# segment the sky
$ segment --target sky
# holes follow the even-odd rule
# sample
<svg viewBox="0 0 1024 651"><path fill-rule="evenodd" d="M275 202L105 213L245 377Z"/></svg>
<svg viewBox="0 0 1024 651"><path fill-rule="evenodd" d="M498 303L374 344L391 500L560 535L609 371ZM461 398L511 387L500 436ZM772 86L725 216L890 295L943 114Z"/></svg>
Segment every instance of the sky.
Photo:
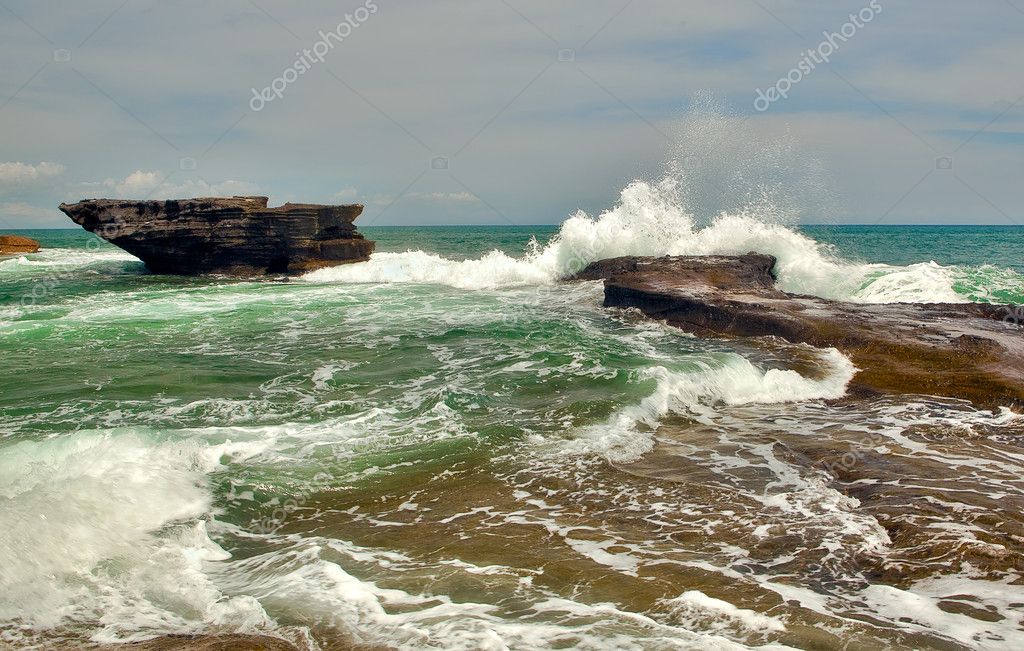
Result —
<svg viewBox="0 0 1024 651"><path fill-rule="evenodd" d="M734 207L743 188L768 183L787 196L792 218L811 223L951 223L1024 224L1024 0L819 2L787 0L433 0L358 0L286 2L279 0L0 0L0 229L68 227L73 224L55 208L61 202L100 197L149 199L265 194L272 202L364 203L360 225L555 224L581 208L594 216L614 205L622 188L634 179L657 180L669 162L702 188L704 212Z"/></svg>

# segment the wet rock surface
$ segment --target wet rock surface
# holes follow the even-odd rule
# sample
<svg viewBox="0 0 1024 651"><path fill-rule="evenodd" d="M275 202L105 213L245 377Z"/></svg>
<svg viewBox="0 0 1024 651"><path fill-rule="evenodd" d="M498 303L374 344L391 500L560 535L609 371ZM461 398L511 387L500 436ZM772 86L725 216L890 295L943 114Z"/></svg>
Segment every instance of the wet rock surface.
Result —
<svg viewBox="0 0 1024 651"><path fill-rule="evenodd" d="M700 336L743 337L777 337L789 342L836 348L848 356L859 369L850 387L853 394L888 393L922 394L966 399L982 407L1024 407L1024 331L1005 316L1011 313L1006 306L983 304L855 304L787 293L776 289L772 271L775 261L772 256L750 253L742 256L646 257L624 257L594 262L575 277L581 280L605 280L605 307L636 308L648 315Z"/></svg>
<svg viewBox="0 0 1024 651"><path fill-rule="evenodd" d="M0 235L0 255L17 255L37 252L40 248L39 242L26 237L15 235Z"/></svg>
<svg viewBox="0 0 1024 651"><path fill-rule="evenodd" d="M229 634L227 635L168 635L141 642L129 643L118 645L105 645L81 647L95 651L298 651L297 647L283 639L262 635L240 634Z"/></svg>

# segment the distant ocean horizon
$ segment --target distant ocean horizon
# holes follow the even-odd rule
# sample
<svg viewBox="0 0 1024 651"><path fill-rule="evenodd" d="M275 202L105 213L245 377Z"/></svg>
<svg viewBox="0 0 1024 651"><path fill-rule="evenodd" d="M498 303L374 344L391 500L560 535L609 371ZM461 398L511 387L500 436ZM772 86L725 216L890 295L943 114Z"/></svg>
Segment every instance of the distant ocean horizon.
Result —
<svg viewBox="0 0 1024 651"><path fill-rule="evenodd" d="M901 265L933 261L943 265L998 266L1024 271L1024 225L945 224L798 224L792 227L828 247L834 247L837 254L865 262ZM558 233L561 224L492 224L438 225L432 224L419 226L404 225L360 226L360 231L377 243L377 251L399 252L421 248L421 233L431 234L432 252L464 258L477 256L494 247L512 256L525 253L531 236L543 243ZM97 238L79 227L35 229L0 229L0 233L17 233L37 239L45 246L57 247Z"/></svg>

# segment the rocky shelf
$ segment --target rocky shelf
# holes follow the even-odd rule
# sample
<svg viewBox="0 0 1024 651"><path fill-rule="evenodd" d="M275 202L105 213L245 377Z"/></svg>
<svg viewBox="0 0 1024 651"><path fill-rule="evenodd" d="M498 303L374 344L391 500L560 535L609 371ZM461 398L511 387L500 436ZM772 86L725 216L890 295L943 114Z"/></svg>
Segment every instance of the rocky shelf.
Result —
<svg viewBox="0 0 1024 651"><path fill-rule="evenodd" d="M0 235L0 255L18 255L28 253L34 253L40 251L40 246L39 242L26 237L15 235Z"/></svg>
<svg viewBox="0 0 1024 651"><path fill-rule="evenodd" d="M97 199L59 206L74 222L139 258L153 273L191 275L212 273L233 275L296 274L323 267L368 260L375 245L357 232L353 223L363 210L363 205L288 204L270 209L267 197L248 196L228 198L201 198L159 201Z"/></svg>
<svg viewBox="0 0 1024 651"><path fill-rule="evenodd" d="M648 315L700 336L737 337L776 337L791 343L836 348L848 356L859 369L850 387L853 394L889 393L922 394L966 399L982 407L1024 407L1024 331L1012 320L1007 306L970 303L960 304L853 304L778 291L772 272L774 257L751 253L741 256L661 257L625 257L593 262L575 278L604 281L606 307L636 308Z"/></svg>
<svg viewBox="0 0 1024 651"><path fill-rule="evenodd" d="M242 634L208 635L166 635L143 641L118 644L103 644L53 645L56 651L75 649L79 651L255 651L298 651L297 647L285 640L264 635Z"/></svg>

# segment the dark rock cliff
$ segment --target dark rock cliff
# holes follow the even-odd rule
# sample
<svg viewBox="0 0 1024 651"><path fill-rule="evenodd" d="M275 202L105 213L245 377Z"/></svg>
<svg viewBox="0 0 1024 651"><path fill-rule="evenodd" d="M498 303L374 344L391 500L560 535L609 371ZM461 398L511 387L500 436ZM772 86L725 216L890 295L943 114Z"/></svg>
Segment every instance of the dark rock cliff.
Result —
<svg viewBox="0 0 1024 651"><path fill-rule="evenodd" d="M192 275L210 273L240 275L301 273L322 267L367 260L375 245L357 232L353 223L363 210L361 205L288 204L269 209L267 197L235 197L152 201L97 199L59 206L73 221L139 258L155 273Z"/></svg>

